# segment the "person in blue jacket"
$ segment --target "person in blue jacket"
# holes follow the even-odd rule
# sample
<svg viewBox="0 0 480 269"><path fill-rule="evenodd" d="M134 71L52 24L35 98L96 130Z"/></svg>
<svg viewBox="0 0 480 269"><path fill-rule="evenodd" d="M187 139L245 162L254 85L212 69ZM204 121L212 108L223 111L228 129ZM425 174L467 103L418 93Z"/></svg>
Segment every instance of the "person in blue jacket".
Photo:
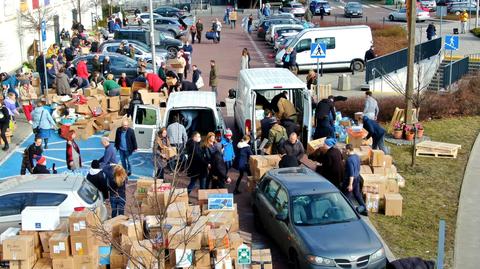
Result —
<svg viewBox="0 0 480 269"><path fill-rule="evenodd" d="M353 152L354 149L352 144L347 144L346 149L347 157L345 165L345 177L344 181L342 185L344 194L352 201L355 200L361 206L366 207L365 203L363 199L360 187L360 171L361 161L359 156Z"/></svg>
<svg viewBox="0 0 480 269"><path fill-rule="evenodd" d="M232 167L234 159L235 159L235 154L234 150L232 137L233 133L230 129L226 129L225 134L221 141L222 146L223 144L224 153L223 151L223 156L227 171Z"/></svg>
<svg viewBox="0 0 480 269"><path fill-rule="evenodd" d="M102 136L101 142L105 149L104 151L104 155L98 160L99 162L100 168L102 169L107 166L113 164L117 164L116 152L115 149L114 145L110 143L109 138L104 136L103 138Z"/></svg>
<svg viewBox="0 0 480 269"><path fill-rule="evenodd" d="M368 132L368 136L364 139L369 139L371 136L373 141L372 145L372 149L377 149L381 150L386 154L388 154L387 150L384 144L385 134L385 129L380 126L376 121L370 119L366 116L363 116L363 128L367 130Z"/></svg>

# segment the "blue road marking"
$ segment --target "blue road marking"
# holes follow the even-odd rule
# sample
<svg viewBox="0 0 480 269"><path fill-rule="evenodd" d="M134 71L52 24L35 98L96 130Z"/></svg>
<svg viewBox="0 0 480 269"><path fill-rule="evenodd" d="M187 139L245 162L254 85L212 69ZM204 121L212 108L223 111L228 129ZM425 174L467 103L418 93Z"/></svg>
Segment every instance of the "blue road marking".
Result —
<svg viewBox="0 0 480 269"><path fill-rule="evenodd" d="M69 172L66 166L66 141L56 133L49 138L48 149L44 150L43 156L45 156L47 160L47 167L50 169L55 162L58 173L67 173ZM76 140L76 141L80 148L83 168L80 172L84 173L88 171L91 162L102 157L104 152L104 149L101 143L102 133L98 133L86 140ZM13 153L0 163L0 181L7 177L15 176L20 174L23 153L24 149L33 143L34 136L30 135ZM153 173L152 153L136 152L130 157L130 162L132 166L132 175L128 179L135 179L141 177L151 177ZM121 164L119 154L117 154L117 159L120 165Z"/></svg>

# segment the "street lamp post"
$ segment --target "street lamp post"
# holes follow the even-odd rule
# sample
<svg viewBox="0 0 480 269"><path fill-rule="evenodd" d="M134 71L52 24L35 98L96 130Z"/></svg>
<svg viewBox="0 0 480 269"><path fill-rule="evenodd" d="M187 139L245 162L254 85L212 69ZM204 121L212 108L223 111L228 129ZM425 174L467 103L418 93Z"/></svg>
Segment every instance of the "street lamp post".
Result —
<svg viewBox="0 0 480 269"><path fill-rule="evenodd" d="M152 63L154 71L155 74L157 72L156 67L156 59L155 40L155 36L154 38L155 31L154 26L153 9L153 5L152 1L154 0L149 0L150 18L150 38L151 42L152 58Z"/></svg>

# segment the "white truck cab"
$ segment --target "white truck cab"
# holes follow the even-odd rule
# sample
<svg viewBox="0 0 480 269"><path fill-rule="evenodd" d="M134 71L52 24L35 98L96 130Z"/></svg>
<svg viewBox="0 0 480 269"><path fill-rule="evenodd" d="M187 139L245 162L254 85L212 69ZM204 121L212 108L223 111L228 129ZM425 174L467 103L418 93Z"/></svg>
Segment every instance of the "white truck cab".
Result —
<svg viewBox="0 0 480 269"><path fill-rule="evenodd" d="M279 68L256 68L241 70L239 75L234 108L235 123L241 133L251 135L255 153L260 145L256 133L258 123L264 116L264 110L261 103L265 101L271 102L273 97L282 92L287 91L289 100L293 103L297 111L298 119L297 123L300 127L300 132L299 137L305 147L312 135L311 131L312 107L311 97L305 83L287 69Z"/></svg>

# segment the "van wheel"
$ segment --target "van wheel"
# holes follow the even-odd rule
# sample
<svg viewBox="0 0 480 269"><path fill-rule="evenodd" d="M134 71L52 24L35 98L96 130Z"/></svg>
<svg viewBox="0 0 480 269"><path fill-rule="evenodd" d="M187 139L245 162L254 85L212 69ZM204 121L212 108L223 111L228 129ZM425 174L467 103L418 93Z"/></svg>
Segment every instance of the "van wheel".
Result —
<svg viewBox="0 0 480 269"><path fill-rule="evenodd" d="M387 18L391 21L394 21L394 17L395 16L391 15Z"/></svg>
<svg viewBox="0 0 480 269"><path fill-rule="evenodd" d="M291 267L292 268L296 269L300 269L300 265L299 263L298 256L295 250L290 250L289 259L289 261L288 262Z"/></svg>
<svg viewBox="0 0 480 269"><path fill-rule="evenodd" d="M167 48L167 54L169 58L169 59L173 59L176 58L178 50L178 49L174 47L171 47Z"/></svg>
<svg viewBox="0 0 480 269"><path fill-rule="evenodd" d="M354 60L353 65L354 72L355 71L360 72L364 71L364 64L363 62L358 60Z"/></svg>

